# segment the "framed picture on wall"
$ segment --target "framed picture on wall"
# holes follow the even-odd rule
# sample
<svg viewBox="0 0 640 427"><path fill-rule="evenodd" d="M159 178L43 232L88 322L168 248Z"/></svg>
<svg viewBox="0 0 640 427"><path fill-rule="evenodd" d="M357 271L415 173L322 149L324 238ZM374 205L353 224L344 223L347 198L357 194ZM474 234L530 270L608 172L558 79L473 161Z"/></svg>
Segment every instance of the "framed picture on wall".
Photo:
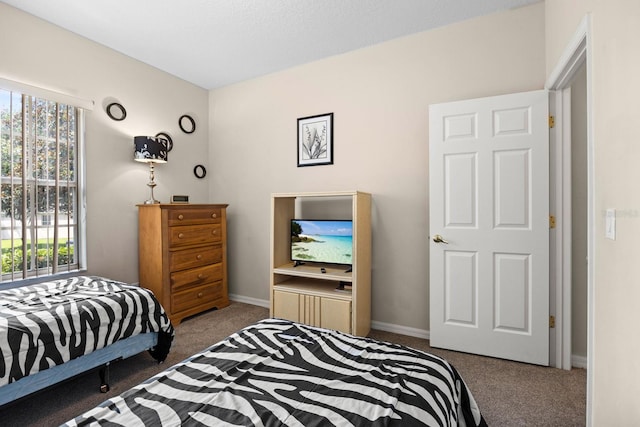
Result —
<svg viewBox="0 0 640 427"><path fill-rule="evenodd" d="M319 115L306 117L297 119L298 127L297 152L298 159L297 162L297 167L333 164L333 113Z"/></svg>

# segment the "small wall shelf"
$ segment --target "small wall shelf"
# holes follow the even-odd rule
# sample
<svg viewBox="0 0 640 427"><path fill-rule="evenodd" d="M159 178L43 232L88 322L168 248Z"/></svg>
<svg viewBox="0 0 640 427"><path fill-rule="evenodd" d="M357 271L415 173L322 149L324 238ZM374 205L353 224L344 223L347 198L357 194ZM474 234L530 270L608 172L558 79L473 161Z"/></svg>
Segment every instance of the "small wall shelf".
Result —
<svg viewBox="0 0 640 427"><path fill-rule="evenodd" d="M280 193L272 194L271 231L270 315L312 325L334 329L360 336L365 336L369 333L371 324L371 194L358 191L343 191L338 192ZM296 217L296 200L300 203L312 199L316 201L323 198L336 198L350 200L353 225L353 238L352 271L346 272L348 267L340 265L308 263L294 267L290 257L290 221ZM347 289L337 289L341 284L346 285Z"/></svg>

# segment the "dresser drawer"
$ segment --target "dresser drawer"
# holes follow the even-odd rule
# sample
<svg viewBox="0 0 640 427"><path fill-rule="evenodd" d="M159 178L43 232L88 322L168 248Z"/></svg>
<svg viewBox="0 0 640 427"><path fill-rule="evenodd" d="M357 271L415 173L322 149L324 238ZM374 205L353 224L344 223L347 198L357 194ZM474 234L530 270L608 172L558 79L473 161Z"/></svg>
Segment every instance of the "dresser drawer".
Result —
<svg viewBox="0 0 640 427"><path fill-rule="evenodd" d="M171 303L171 309L174 313L189 309L204 304L214 301L222 296L222 282L218 281L218 282L208 284L172 294Z"/></svg>
<svg viewBox="0 0 640 427"><path fill-rule="evenodd" d="M189 245L213 243L221 242L222 238L222 228L220 224L201 224L203 225L180 226L169 227L169 237L168 239L170 248Z"/></svg>
<svg viewBox="0 0 640 427"><path fill-rule="evenodd" d="M139 239L139 277L140 285L152 290L164 307L174 326L179 324L186 318L213 307L222 308L229 305L227 279L227 204L161 204L139 204L139 219L138 223Z"/></svg>
<svg viewBox="0 0 640 427"><path fill-rule="evenodd" d="M197 267L205 266L211 264L220 263L222 260L222 245L217 245L215 246L207 246L189 249L183 249L169 252L169 260L170 272L179 271Z"/></svg>
<svg viewBox="0 0 640 427"><path fill-rule="evenodd" d="M201 285L210 282L222 280L222 263L210 265L176 272L170 274L171 290L173 293L187 288Z"/></svg>
<svg viewBox="0 0 640 427"><path fill-rule="evenodd" d="M220 208L204 208L200 209L173 209L168 211L168 226L179 225L184 225L208 223L221 223L222 211Z"/></svg>

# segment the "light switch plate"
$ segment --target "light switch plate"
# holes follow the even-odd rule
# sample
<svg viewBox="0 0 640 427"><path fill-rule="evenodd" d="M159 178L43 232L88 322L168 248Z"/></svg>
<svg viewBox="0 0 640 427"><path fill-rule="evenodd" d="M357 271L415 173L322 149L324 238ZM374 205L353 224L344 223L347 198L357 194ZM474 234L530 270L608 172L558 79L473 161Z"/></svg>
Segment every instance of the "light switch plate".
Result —
<svg viewBox="0 0 640 427"><path fill-rule="evenodd" d="M616 213L615 209L606 209L605 232L605 237L614 241L616 237Z"/></svg>

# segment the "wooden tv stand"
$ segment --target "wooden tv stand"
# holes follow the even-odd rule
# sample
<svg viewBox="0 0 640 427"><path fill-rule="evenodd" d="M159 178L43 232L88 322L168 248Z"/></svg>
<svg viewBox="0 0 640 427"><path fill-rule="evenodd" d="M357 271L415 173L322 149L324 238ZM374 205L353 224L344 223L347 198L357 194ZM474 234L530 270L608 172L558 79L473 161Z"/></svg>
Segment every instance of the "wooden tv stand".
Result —
<svg viewBox="0 0 640 427"><path fill-rule="evenodd" d="M325 327L365 337L370 331L371 319L371 194L357 191L340 192L290 193L272 194L271 233L270 315L315 326ZM296 217L295 207L296 203L304 203L305 199L319 200L323 198L344 198L351 203L353 226L353 236L352 271L347 272L348 266L342 265L307 263L297 266L290 260L290 221ZM338 289L341 284L346 285L344 290Z"/></svg>

